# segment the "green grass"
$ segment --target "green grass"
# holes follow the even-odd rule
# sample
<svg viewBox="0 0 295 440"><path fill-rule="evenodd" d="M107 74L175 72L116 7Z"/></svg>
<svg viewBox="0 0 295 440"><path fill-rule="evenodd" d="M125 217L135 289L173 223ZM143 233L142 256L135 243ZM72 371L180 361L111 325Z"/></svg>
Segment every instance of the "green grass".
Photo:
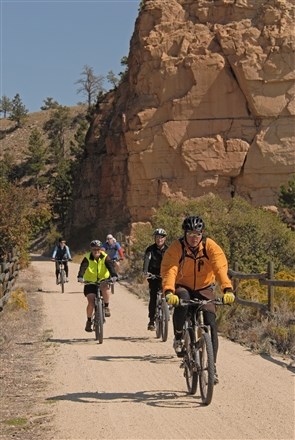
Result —
<svg viewBox="0 0 295 440"><path fill-rule="evenodd" d="M14 419L9 419L4 421L5 424L12 426L24 426L29 421L25 418L12 418Z"/></svg>

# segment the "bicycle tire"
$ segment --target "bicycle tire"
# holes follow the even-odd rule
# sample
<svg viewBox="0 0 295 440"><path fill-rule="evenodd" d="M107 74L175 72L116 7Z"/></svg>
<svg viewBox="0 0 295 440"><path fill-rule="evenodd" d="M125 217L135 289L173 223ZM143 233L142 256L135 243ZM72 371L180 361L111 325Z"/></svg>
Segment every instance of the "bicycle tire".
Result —
<svg viewBox="0 0 295 440"><path fill-rule="evenodd" d="M185 353L184 358L184 374L186 381L187 387L189 394L195 394L197 390L198 381L197 358L195 343L195 336L194 332L191 328L187 328L185 333L184 340Z"/></svg>
<svg viewBox="0 0 295 440"><path fill-rule="evenodd" d="M162 334L162 312L161 307L158 302L157 306L155 320L156 333L156 337L157 339L161 338Z"/></svg>
<svg viewBox="0 0 295 440"><path fill-rule="evenodd" d="M214 385L214 357L212 343L209 333L203 333L203 334L200 340L199 354L200 356L200 368L199 379L201 396L203 404L208 405L211 403L213 395Z"/></svg>
<svg viewBox="0 0 295 440"><path fill-rule="evenodd" d="M96 305L95 307L94 324L95 334L95 338L101 345L103 342L103 325L104 321L103 308L102 301L100 300L98 300Z"/></svg>
<svg viewBox="0 0 295 440"><path fill-rule="evenodd" d="M167 302L164 300L163 299L161 306L162 314L161 327L161 331L162 341L165 342L167 341L168 335L168 322L170 318L169 308Z"/></svg>
<svg viewBox="0 0 295 440"><path fill-rule="evenodd" d="M65 277L65 271L62 269L60 272L60 279L61 293L64 293Z"/></svg>
<svg viewBox="0 0 295 440"><path fill-rule="evenodd" d="M114 294L115 292L115 290L114 283L111 283L111 293Z"/></svg>

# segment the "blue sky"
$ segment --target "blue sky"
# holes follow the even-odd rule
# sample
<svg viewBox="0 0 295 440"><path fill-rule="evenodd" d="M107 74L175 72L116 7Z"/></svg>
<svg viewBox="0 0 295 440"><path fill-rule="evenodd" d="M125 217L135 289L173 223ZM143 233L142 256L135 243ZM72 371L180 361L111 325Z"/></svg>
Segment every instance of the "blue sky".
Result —
<svg viewBox="0 0 295 440"><path fill-rule="evenodd" d="M84 100L83 96L76 93L78 85L74 83L81 78L81 73L85 65L92 67L95 74L105 76L111 70L117 75L123 68L120 62L122 57L128 55L130 42L138 12L140 0L96 0L92 1L84 0L79 1L59 0L37 0L33 1L21 0L1 0L1 7L1 83L1 96L5 95L12 99L18 92L23 103L30 112L39 111L44 99L51 97L62 105L72 106ZM106 80L104 86L110 88Z"/></svg>

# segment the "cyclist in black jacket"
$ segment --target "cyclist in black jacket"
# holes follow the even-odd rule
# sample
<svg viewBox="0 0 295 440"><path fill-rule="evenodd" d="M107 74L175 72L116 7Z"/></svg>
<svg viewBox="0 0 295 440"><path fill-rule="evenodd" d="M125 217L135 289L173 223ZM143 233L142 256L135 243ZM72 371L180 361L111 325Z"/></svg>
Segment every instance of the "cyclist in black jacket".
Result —
<svg viewBox="0 0 295 440"><path fill-rule="evenodd" d="M158 291L161 290L162 286L160 275L160 269L162 258L165 252L168 247L165 242L167 234L165 230L160 227L153 232L155 243L149 246L145 251L144 258L143 271L146 276L149 273L160 276L159 278L149 279L148 278L150 298L148 307L149 313L149 317L148 330L155 330L155 323L154 325L156 307L157 295Z"/></svg>

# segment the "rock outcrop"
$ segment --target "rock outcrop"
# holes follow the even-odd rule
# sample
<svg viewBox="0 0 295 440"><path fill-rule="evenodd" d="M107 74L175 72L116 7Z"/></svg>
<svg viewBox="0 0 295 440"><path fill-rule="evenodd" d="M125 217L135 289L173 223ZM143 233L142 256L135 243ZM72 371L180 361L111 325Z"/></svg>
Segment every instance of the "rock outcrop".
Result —
<svg viewBox="0 0 295 440"><path fill-rule="evenodd" d="M242 196L256 205L276 205L279 187L288 181L295 170L294 124L295 104L294 89L295 65L294 0L146 0L136 22L128 60L128 71L125 81L100 104L87 138L87 156L81 166L81 172L77 179L71 227L75 230L101 234L110 231L126 230L131 222L148 220L156 208L169 198L185 199L198 197L213 191L224 197Z"/></svg>

